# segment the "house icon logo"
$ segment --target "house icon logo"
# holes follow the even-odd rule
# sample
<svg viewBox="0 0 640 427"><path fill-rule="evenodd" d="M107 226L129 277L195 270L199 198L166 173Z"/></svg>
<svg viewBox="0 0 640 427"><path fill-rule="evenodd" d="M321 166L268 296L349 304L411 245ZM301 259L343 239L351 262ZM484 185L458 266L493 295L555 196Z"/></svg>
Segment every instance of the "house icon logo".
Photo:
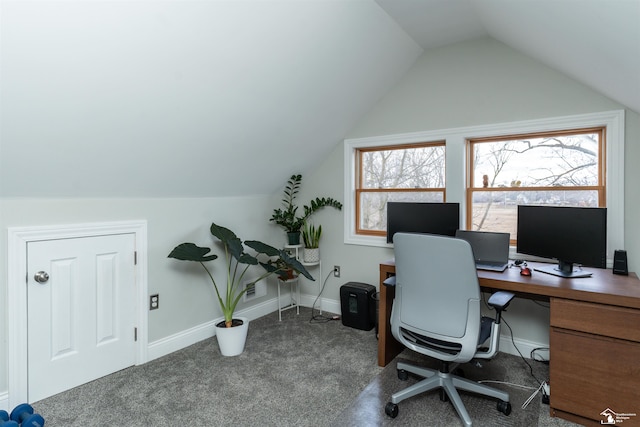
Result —
<svg viewBox="0 0 640 427"><path fill-rule="evenodd" d="M606 425L615 425L615 421L616 413L609 408L608 408L603 411L599 414L605 419L601 420L601 424Z"/></svg>
<svg viewBox="0 0 640 427"><path fill-rule="evenodd" d="M599 414L604 418L600 421L602 425L611 425L620 424L629 419L637 415L634 413L617 413L611 409L608 408L604 410Z"/></svg>

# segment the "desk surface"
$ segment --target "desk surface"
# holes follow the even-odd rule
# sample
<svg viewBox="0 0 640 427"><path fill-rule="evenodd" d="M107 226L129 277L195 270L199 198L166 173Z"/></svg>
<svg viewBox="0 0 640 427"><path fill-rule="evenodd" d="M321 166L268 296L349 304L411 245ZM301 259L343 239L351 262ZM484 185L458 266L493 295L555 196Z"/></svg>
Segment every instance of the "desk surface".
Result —
<svg viewBox="0 0 640 427"><path fill-rule="evenodd" d="M503 273L478 270L479 283L483 290L504 290L531 297L547 299L551 297L555 297L640 309L640 281L634 272L628 276L614 275L610 269L587 268L584 269L594 274L590 277L582 278L564 278L537 271L534 269L545 264L532 262L527 265L533 269L531 276L522 276L518 267L507 268ZM381 274L383 270L387 275L393 275L395 271L395 263L391 260L380 264Z"/></svg>

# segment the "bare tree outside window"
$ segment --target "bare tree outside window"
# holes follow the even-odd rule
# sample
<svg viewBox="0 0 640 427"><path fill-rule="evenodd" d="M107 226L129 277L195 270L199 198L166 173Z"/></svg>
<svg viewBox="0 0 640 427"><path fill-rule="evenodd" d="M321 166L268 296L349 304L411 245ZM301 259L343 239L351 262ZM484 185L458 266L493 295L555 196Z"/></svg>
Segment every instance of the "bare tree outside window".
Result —
<svg viewBox="0 0 640 427"><path fill-rule="evenodd" d="M384 235L386 231L386 202L391 201L418 202L443 202L445 198L445 149L444 142L359 149L357 153L359 173L356 188L356 229L359 234Z"/></svg>
<svg viewBox="0 0 640 427"><path fill-rule="evenodd" d="M517 221L517 205L522 204L605 207L604 156L604 128L494 138L475 139L469 141L469 171L470 181L467 194L467 229L509 232L515 242Z"/></svg>

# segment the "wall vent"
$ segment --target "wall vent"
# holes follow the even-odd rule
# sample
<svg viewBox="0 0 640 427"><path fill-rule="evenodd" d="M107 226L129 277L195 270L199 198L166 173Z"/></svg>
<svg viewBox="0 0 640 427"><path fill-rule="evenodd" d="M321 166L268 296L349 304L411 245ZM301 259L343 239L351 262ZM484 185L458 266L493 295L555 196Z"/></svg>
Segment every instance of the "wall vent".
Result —
<svg viewBox="0 0 640 427"><path fill-rule="evenodd" d="M267 295L266 283L264 279L255 284L255 286L248 290L243 296L243 300L244 302L253 300ZM244 282L243 286L251 282L256 279L248 280Z"/></svg>

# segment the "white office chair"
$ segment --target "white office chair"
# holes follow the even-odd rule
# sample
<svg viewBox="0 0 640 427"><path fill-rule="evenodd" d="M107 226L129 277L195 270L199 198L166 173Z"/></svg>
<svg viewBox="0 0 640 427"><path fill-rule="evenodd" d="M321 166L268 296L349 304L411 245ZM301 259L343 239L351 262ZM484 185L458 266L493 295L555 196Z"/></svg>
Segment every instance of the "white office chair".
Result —
<svg viewBox="0 0 640 427"><path fill-rule="evenodd" d="M456 238L424 234L395 233L394 240L395 262L396 266L395 293L391 317L391 329L394 337L408 348L441 361L441 367L438 371L402 362L397 363L398 377L405 380L410 372L424 378L417 383L392 395L391 400L385 407L386 414L394 418L398 415L398 403L405 399L430 390L443 389L442 401L448 397L465 425L471 426L472 422L457 389L463 390L499 399L497 409L508 416L511 411L508 393L452 374L458 364L467 362L474 358L491 358L497 353L500 328L500 315L515 295L508 292L498 292L489 297L488 304L496 309L496 319L480 316L480 289L472 251L468 242ZM489 339L488 348L480 348Z"/></svg>

